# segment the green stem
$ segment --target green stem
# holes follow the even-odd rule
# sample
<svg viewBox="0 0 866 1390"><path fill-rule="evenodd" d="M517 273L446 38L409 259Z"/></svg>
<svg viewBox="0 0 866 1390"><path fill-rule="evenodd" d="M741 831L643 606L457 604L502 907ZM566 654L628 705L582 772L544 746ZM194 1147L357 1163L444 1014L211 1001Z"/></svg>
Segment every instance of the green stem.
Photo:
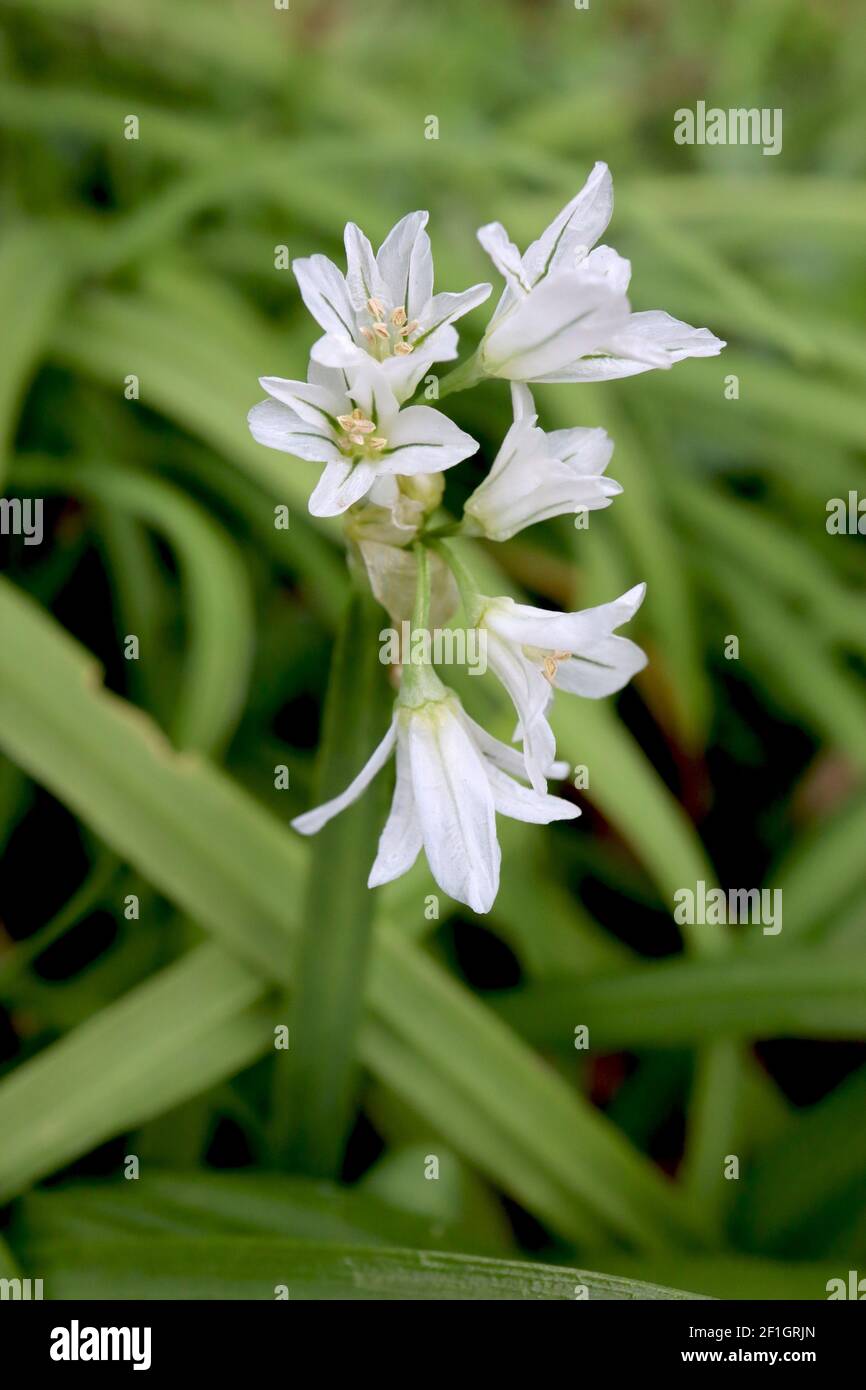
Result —
<svg viewBox="0 0 866 1390"><path fill-rule="evenodd" d="M473 625L476 620L480 606L481 594L473 575L465 565L451 542L443 539L432 539L430 543L431 548L437 552L449 567L455 579L463 605L467 622Z"/></svg>
<svg viewBox="0 0 866 1390"><path fill-rule="evenodd" d="M429 630L431 590L429 552L424 543L416 542L414 548L417 564L416 594L410 632L410 660L403 668L399 699L400 705L413 707L442 697L443 687L427 657L415 655L415 645L412 639L416 630Z"/></svg>
<svg viewBox="0 0 866 1390"><path fill-rule="evenodd" d="M413 630L417 628L427 628L429 624L429 616L431 592L429 557L426 546L420 542L416 542L413 547L417 565L417 576L415 601L411 623Z"/></svg>
<svg viewBox="0 0 866 1390"><path fill-rule="evenodd" d="M442 399L447 395L454 392L469 389L482 379L485 375L481 362L479 348L468 358L449 373L439 382L438 391L438 399Z"/></svg>

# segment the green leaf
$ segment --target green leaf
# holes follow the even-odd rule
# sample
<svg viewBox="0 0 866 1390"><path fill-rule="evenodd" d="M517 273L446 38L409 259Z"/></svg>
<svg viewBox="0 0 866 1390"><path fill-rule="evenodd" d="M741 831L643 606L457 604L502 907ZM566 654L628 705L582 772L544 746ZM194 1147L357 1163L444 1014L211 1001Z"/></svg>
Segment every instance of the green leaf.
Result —
<svg viewBox="0 0 866 1390"><path fill-rule="evenodd" d="M537 1046L570 1046L575 1018L589 1026L594 1047L612 1051L644 1046L671 1047L724 1037L762 1039L784 1036L857 1039L866 1031L866 955L801 950L776 951L774 937L765 941L764 959L756 960L753 952L741 952L710 960L673 960L644 963L640 969L564 983L538 983L498 997L498 1014Z"/></svg>
<svg viewBox="0 0 866 1390"><path fill-rule="evenodd" d="M272 1038L271 1019L255 1005L264 993L262 983L251 971L213 945L201 947L134 990L0 1080L0 1109L4 1139L0 1164L0 1202L82 1152L204 1090L218 1080L236 1073L261 1054Z"/></svg>
<svg viewBox="0 0 866 1390"><path fill-rule="evenodd" d="M0 366L0 492L6 475L8 454L12 445L19 403L49 331L66 285L68 265L57 236L40 225L18 222L9 226L0 242L0 313L6 325L14 325L14 333L7 334Z"/></svg>
<svg viewBox="0 0 866 1390"><path fill-rule="evenodd" d="M274 1103L286 1111L273 1117L278 1135L291 1129L290 1160L299 1170L320 1176L335 1176L340 1170L355 1088L356 1055L375 902L366 885L375 854L384 813L383 785L379 778L363 799L330 822L312 841L294 975L290 1051L277 1054L277 1067L286 1071L285 1084L278 1074ZM371 595L355 592L348 605L334 652L325 709L314 804L321 804L342 792L357 775L383 737L390 720L391 699L376 637L384 617Z"/></svg>
<svg viewBox="0 0 866 1390"><path fill-rule="evenodd" d="M139 1236L87 1245L80 1241L49 1238L32 1242L25 1251L30 1266L42 1270L48 1299L261 1299L274 1300L277 1288L287 1288L291 1301L322 1300L478 1301L573 1300L582 1285L590 1299L614 1300L653 1299L689 1299L697 1296L671 1289L575 1269L422 1250L368 1248L293 1241L273 1236L192 1238L166 1237L147 1241Z"/></svg>
<svg viewBox="0 0 866 1390"><path fill-rule="evenodd" d="M27 1195L15 1206L14 1239L17 1248L29 1241L54 1238L96 1241L137 1235L149 1238L169 1236L257 1235L332 1242L338 1244L383 1245L460 1250L475 1249L478 1243L451 1219L403 1210L372 1192L257 1170L226 1172L160 1170L143 1165L135 1182L72 1183ZM477 1253L490 1253L480 1246Z"/></svg>

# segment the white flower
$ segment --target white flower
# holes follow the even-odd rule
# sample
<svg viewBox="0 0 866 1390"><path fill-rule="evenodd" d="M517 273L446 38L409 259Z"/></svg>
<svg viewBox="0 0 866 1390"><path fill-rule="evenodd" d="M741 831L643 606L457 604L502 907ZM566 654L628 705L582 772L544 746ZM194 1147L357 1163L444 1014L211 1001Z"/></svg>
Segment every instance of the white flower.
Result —
<svg viewBox="0 0 866 1390"><path fill-rule="evenodd" d="M309 510L315 516L338 516L366 495L376 482L388 476L441 472L473 454L479 445L439 411L427 406L410 406L401 410L387 380L372 366L363 365L355 372L339 370L311 361L306 383L266 376L259 381L271 398L253 407L248 417L251 432L258 442L301 458L325 464L324 472L310 499Z"/></svg>
<svg viewBox="0 0 866 1390"><path fill-rule="evenodd" d="M475 623L487 631L487 662L505 687L520 718L516 737L522 737L527 775L536 791L546 786L545 778L555 752L554 736L546 718L555 686L584 697L600 698L620 690L646 663L645 653L631 640L613 635L615 629L632 618L643 600L646 585L639 584L611 603L572 613L560 613L516 603L511 597L479 598Z"/></svg>
<svg viewBox="0 0 866 1390"><path fill-rule="evenodd" d="M369 888L386 883L409 871L423 846L433 877L445 893L481 914L490 910L498 890L501 855L495 829L495 812L526 822L544 823L577 817L580 809L565 800L528 788L514 778L525 776L521 754L488 734L465 713L457 697L428 668L425 682L427 698L413 707L398 702L389 730L361 772L340 796L291 822L303 834L314 834L334 816L358 799L396 747L397 773L393 801L368 881Z"/></svg>
<svg viewBox="0 0 866 1390"><path fill-rule="evenodd" d="M294 261L293 267L305 304L325 332L312 349L313 357L330 366L348 366L370 358L380 364L398 400L408 399L432 362L453 359L457 353L457 334L452 322L485 300L492 290L489 284L478 284L463 292L433 294L433 265L429 238L425 230L429 213L420 210L405 216L391 231L375 256L367 238L353 222L345 228L346 276L323 254Z"/></svg>
<svg viewBox="0 0 866 1390"><path fill-rule="evenodd" d="M714 356L726 345L705 328L696 329L661 311L631 313L626 295L630 278L630 264L606 245L590 251L609 224L613 206L612 180L606 164L597 162L583 188L521 257L502 225L496 222L479 229L478 238L508 283L481 345L481 364L487 374L522 381L567 382L621 378L656 367L666 368L688 356Z"/></svg>
<svg viewBox="0 0 866 1390"><path fill-rule="evenodd" d="M546 432L536 426L537 416L529 387L512 382L514 419L488 475L467 501L464 509L469 521L468 532L477 531L495 541L504 541L528 525L562 514L605 508L622 489L618 483L603 476L613 451L613 442L602 428L575 428Z"/></svg>

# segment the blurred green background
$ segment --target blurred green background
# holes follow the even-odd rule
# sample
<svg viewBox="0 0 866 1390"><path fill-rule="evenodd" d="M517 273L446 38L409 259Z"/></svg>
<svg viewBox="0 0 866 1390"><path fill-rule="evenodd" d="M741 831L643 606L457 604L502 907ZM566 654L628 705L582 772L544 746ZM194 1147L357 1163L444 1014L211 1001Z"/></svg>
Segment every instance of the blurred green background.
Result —
<svg viewBox="0 0 866 1390"><path fill-rule="evenodd" d="M826 1281L866 1265L866 855L863 540L826 531L827 500L865 492L866 403L863 4L829 0L736 0L711 6L655 0L462 4L160 0L3 0L0 445L5 495L46 498L44 544L0 537L0 834L4 846L0 954L0 1201L7 1202L1 1272L43 1277L47 1297L332 1297L572 1297L579 1267L592 1297L651 1296L624 1277L727 1298L826 1298ZM426 866L372 896L362 887L386 786L317 849L287 829L291 816L313 804L322 710L332 668L328 745L350 728L358 761L373 739L371 644L330 661L349 595L339 529L305 514L316 469L253 444L244 422L262 374L301 377L316 331L278 254L341 256L342 224L356 219L376 244L406 210L429 207L438 288L456 290L491 275L474 229L496 219L524 246L580 186L596 158L612 166L617 205L606 240L633 261L632 303L707 325L730 343L723 355L614 383L538 390L545 426L606 425L624 495L582 532L555 521L474 556L491 583L542 603L586 607L646 579L649 595L630 633L649 649L650 666L616 702L557 701L560 754L591 772L576 828L503 823L503 891L485 920L444 900L431 920ZM673 893L698 882L783 889L784 930L674 926ZM782 108L784 148L676 146L673 111L696 104ZM447 481L455 509L488 466L511 417L506 385L492 382L447 404L483 447ZM506 738L513 720L492 677L460 685L472 712ZM461 324L464 350L484 330L484 307ZM290 506L290 529L274 529L276 505ZM139 637L139 660L124 659L126 635Z"/></svg>

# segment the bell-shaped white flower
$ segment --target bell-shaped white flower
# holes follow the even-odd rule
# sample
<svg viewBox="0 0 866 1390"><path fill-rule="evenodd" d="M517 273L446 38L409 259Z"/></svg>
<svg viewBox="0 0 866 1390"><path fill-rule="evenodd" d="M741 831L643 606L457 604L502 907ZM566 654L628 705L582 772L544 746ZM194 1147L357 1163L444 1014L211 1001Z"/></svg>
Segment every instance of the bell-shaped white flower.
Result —
<svg viewBox="0 0 866 1390"><path fill-rule="evenodd" d="M536 791L545 786L556 742L546 716L556 687L588 698L600 698L618 691L647 663L644 651L631 640L614 635L615 629L632 618L643 600L646 586L641 583L610 603L578 612L560 613L520 604L508 597L477 598L474 622L486 631L487 663L506 688L520 719L516 736L522 738L527 775Z"/></svg>
<svg viewBox="0 0 866 1390"><path fill-rule="evenodd" d="M523 821L541 823L577 817L580 809L567 801L530 788L515 779L525 776L521 755L487 733L465 713L457 696L444 687L431 668L425 668L423 682L413 687L418 703L407 704L398 699L390 728L362 771L341 795L291 822L303 834L313 834L359 797L396 749L396 784L391 808L368 880L369 888L386 883L409 871L423 846L433 877L444 892L481 914L489 911L498 891L501 855L495 827L495 812Z"/></svg>
<svg viewBox="0 0 866 1390"><path fill-rule="evenodd" d="M369 240L353 222L345 228L346 276L323 254L293 261L293 267L305 304L325 332L312 349L312 356L328 366L350 366L367 357L379 364L399 401L409 398L432 362L453 359L457 353L457 334L452 322L485 300L491 292L490 284L478 284L463 292L433 294L433 261L426 227L428 212L419 211L409 214L394 226L375 256Z"/></svg>
<svg viewBox="0 0 866 1390"><path fill-rule="evenodd" d="M259 381L270 397L252 408L247 420L256 441L300 458L323 463L326 467L309 501L309 510L314 516L337 516L362 499L378 481L390 475L408 476L441 472L473 454L479 445L444 415L431 407L416 405L401 409L385 377L371 365L363 364L354 372L325 367L311 360L307 383L266 376Z"/></svg>
<svg viewBox="0 0 866 1390"><path fill-rule="evenodd" d="M605 508L622 489L619 483L603 476L613 452L613 442L603 428L575 428L546 432L538 427L532 395L526 384L512 383L514 420L487 476L466 502L464 532L482 534L495 541L504 541L531 524L562 514Z"/></svg>
<svg viewBox="0 0 866 1390"><path fill-rule="evenodd" d="M686 357L716 355L726 345L706 328L694 328L659 310L632 314L626 295L630 277L630 264L606 246L590 251L608 226L613 206L612 180L607 165L598 161L581 191L566 206L522 257L501 224L495 222L479 229L478 238L506 280L506 288L486 331L479 354L484 373L519 381L559 382L614 379L658 367L667 368Z"/></svg>

